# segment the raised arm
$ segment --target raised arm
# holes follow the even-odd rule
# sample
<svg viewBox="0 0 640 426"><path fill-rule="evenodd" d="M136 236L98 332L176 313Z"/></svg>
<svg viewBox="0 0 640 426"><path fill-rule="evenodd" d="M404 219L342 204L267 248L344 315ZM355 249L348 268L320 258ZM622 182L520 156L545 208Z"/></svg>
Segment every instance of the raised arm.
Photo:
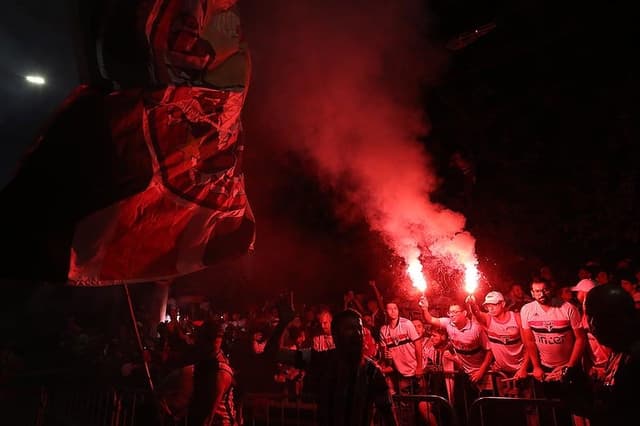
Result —
<svg viewBox="0 0 640 426"><path fill-rule="evenodd" d="M423 317L427 323L439 328L443 328L439 318L433 317L429 311L429 306L427 298L424 296L422 296L419 301L419 305L422 311Z"/></svg>
<svg viewBox="0 0 640 426"><path fill-rule="evenodd" d="M470 295L466 298L466 302L472 314L479 324L486 328L489 324L490 320L489 315L486 313L481 311L477 305L474 295Z"/></svg>
<svg viewBox="0 0 640 426"><path fill-rule="evenodd" d="M384 311L385 308L382 295L377 287L376 283L374 280L370 280L369 283L373 291L376 298L378 304L378 308L383 311Z"/></svg>

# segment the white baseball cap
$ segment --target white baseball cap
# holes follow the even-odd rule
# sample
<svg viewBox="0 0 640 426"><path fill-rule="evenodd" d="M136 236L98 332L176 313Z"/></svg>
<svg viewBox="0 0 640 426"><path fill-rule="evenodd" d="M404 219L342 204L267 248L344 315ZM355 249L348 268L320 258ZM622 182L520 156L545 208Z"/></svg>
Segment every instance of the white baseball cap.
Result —
<svg viewBox="0 0 640 426"><path fill-rule="evenodd" d="M576 291L587 292L591 290L591 289L595 287L595 285L593 281L589 279L581 279L575 286L571 288L571 291Z"/></svg>
<svg viewBox="0 0 640 426"><path fill-rule="evenodd" d="M496 291L492 291L486 294L483 304L496 304L500 302L504 302L505 301L504 297L501 292Z"/></svg>

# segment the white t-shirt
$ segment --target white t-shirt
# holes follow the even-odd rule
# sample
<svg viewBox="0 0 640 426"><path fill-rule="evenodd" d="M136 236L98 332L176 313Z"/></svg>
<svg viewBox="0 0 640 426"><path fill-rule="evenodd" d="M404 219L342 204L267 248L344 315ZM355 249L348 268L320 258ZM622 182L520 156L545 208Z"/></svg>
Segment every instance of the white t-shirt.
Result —
<svg viewBox="0 0 640 426"><path fill-rule="evenodd" d="M516 315L513 311L508 311L508 317L506 321L502 323L489 316L486 331L489 343L489 347L494 355L494 366L496 370L509 373L513 373L521 367L524 361L524 345L521 339L520 328L516 320Z"/></svg>
<svg viewBox="0 0 640 426"><path fill-rule="evenodd" d="M415 376L417 365L415 346L414 342L420 338L413 323L408 319L400 317L397 326L393 328L386 324L381 327L380 333L383 344L387 347L390 352L395 369L403 376L408 377Z"/></svg>
<svg viewBox="0 0 640 426"><path fill-rule="evenodd" d="M548 368L554 368L566 364L570 359L575 340L573 329L582 329L580 315L575 307L566 301L559 304L552 304L546 312L542 308L538 302L534 301L523 306L520 313L523 330L528 328L532 331L539 354L541 364Z"/></svg>
<svg viewBox="0 0 640 426"><path fill-rule="evenodd" d="M478 370L484 361L486 353L489 349L487 336L484 330L476 321L468 320L467 324L460 330L453 324L449 318L438 318L441 327L446 328L449 340L462 364L463 371L469 374Z"/></svg>

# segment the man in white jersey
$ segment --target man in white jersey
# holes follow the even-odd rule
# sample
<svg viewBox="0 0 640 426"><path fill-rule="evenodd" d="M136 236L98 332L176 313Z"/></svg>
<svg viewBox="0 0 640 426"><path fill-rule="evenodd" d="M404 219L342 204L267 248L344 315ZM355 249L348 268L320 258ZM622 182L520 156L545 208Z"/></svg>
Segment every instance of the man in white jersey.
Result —
<svg viewBox="0 0 640 426"><path fill-rule="evenodd" d="M423 296L419 302L423 315L424 320L436 328L446 329L454 353L465 375L461 376L460 389L464 391L466 404L463 402L459 404L460 398L456 395L451 402L463 410L459 415L467 415L470 403L484 392L492 390L492 383L487 373L493 358L488 346L488 340L485 332L478 322L470 319L464 305L460 303L453 303L449 306L448 317L435 317L431 315L427 298Z"/></svg>
<svg viewBox="0 0 640 426"><path fill-rule="evenodd" d="M485 297L483 305L487 312L482 312L477 306L473 295L466 298L474 318L484 327L487 334L489 347L494 357L493 370L514 379L506 381L502 380L498 381L501 396L509 396L505 394L508 388L507 384L514 384L513 380L520 380L528 377L527 371L529 363L521 336L521 322L519 314L505 309L505 299L501 292L491 291Z"/></svg>
<svg viewBox="0 0 640 426"><path fill-rule="evenodd" d="M380 328L380 335L386 358L390 356L395 372L399 375L397 386L400 393L410 393L416 383L416 376L423 375L422 342L417 332L413 323L409 320L400 316L398 306L396 302L390 301L385 306L387 317L387 323Z"/></svg>
<svg viewBox="0 0 640 426"><path fill-rule="evenodd" d="M336 348L335 347L333 339L331 332L332 316L330 312L325 310L321 312L318 316L319 321L321 328L321 334L313 337L312 345L314 350L319 352L326 351Z"/></svg>
<svg viewBox="0 0 640 426"><path fill-rule="evenodd" d="M552 288L548 282L540 280L532 284L531 292L535 300L523 306L520 312L525 346L533 367L533 376L540 381L556 381L560 379L564 368L579 367L586 342L586 335L581 323L580 315L575 307L569 303L565 302L552 303Z"/></svg>
<svg viewBox="0 0 640 426"><path fill-rule="evenodd" d="M506 308L506 303L504 295L497 291L492 291L486 294L482 305L487 312L481 311L476 304L475 297L471 294L466 300L474 317L485 329L489 342L489 346L494 358L493 371L498 374L494 383L497 395L504 397L531 398L533 391L532 382L528 380L529 359L521 335L521 323L520 314ZM507 411L500 413L501 419L507 424L519 424L524 422L519 413ZM537 414L533 406L525 408L526 424L532 426L537 426L539 422Z"/></svg>
<svg viewBox="0 0 640 426"><path fill-rule="evenodd" d="M587 340L586 333L582 327L580 315L576 307L569 303L560 301L552 301L553 290L549 282L542 279L538 279L532 283L531 292L535 300L523 306L521 312L522 334L527 352L533 366L533 377L542 383L545 396L551 398L557 398L568 392L560 382L567 373L581 368L581 360ZM581 424L580 418L573 416L574 424Z"/></svg>

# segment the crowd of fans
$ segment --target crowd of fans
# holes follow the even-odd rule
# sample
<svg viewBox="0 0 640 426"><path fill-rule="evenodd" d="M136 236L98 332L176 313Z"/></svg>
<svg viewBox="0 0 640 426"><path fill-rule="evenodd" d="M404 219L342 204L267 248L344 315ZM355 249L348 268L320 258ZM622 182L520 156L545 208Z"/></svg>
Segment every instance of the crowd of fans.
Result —
<svg viewBox="0 0 640 426"><path fill-rule="evenodd" d="M363 386L377 389L373 395L351 401L337 411L364 411L354 423L334 422L330 424L366 424L376 415L390 423L395 422L391 399L393 395L438 395L449 401L464 424L471 403L480 396L491 396L559 398L567 403L566 424L598 424L598 415L594 413L594 389L608 389L616 384L616 370L629 356L638 363L631 348L613 349L599 338L584 308L595 287L619 289L640 310L639 272L626 263L611 272L591 263L580 268L572 285L559 285L549 268L543 268L527 283L515 283L506 288L496 286L490 291L459 298L430 295L400 300L382 294L374 281L369 282L369 294L345 291L341 306L319 304L299 306L297 310L287 294L246 312L215 310L210 302L181 307L172 298L167 305L167 319L154 327L139 326L145 350L139 353L134 337L123 328L120 336L102 344L96 366L116 368L122 384L145 384L144 362L151 366L151 374L163 398L163 408L176 419L189 414L191 424L204 424L214 416L219 425L241 422L238 406L248 394L279 393L285 399L313 402L322 400L321 393ZM86 352L92 338L70 317L61 344L71 346L73 351ZM342 359L361 359L373 362L353 383L343 382L336 369ZM415 424L440 424L446 415L430 402L415 403ZM514 424L545 424L544 413L530 411ZM10 350L4 348L2 371L16 367ZM632 341L637 342L637 317L619 320L632 328ZM335 339L342 339L342 348L358 346L358 357L340 348ZM352 328L354 321L364 325L354 341ZM360 361L351 361L351 369L359 371ZM323 400L335 411L336 401ZM202 407L218 407L213 412ZM612 357L617 364L612 370Z"/></svg>

